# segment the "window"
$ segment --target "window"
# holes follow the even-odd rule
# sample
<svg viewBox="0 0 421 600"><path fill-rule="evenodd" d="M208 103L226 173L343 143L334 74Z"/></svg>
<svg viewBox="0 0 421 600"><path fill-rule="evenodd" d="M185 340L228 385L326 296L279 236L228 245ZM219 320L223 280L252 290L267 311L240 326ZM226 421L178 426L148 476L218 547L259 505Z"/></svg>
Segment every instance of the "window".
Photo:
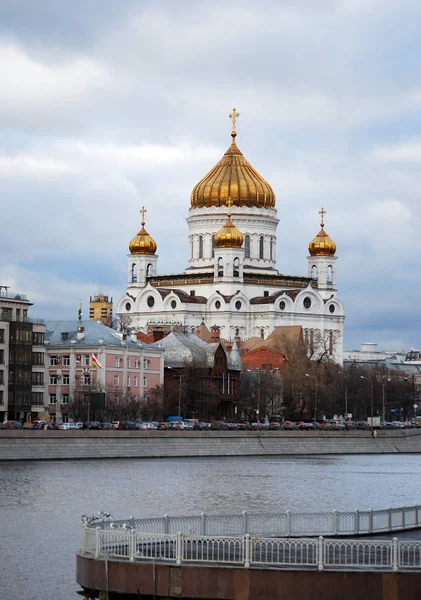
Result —
<svg viewBox="0 0 421 600"><path fill-rule="evenodd" d="M260 330L260 335L261 339L264 339L264 330L262 327Z"/></svg>
<svg viewBox="0 0 421 600"><path fill-rule="evenodd" d="M138 377L136 376L134 376L134 387L137 387L138 385Z"/></svg>
<svg viewBox="0 0 421 600"><path fill-rule="evenodd" d="M327 272L326 276L327 278L327 282L328 284L332 284L333 282L333 270L331 265L330 264L327 268Z"/></svg>
<svg viewBox="0 0 421 600"><path fill-rule="evenodd" d="M261 369L263 371L267 370L266 369L266 364L262 364Z"/></svg>
<svg viewBox="0 0 421 600"><path fill-rule="evenodd" d="M172 309L175 309L177 305L177 303L174 299L173 301L172 299L171 304Z"/></svg>
<svg viewBox="0 0 421 600"><path fill-rule="evenodd" d="M57 366L59 363L59 357L57 356L50 356L50 366Z"/></svg>
<svg viewBox="0 0 421 600"><path fill-rule="evenodd" d="M32 385L44 385L44 373L36 372L32 372L31 375L31 381Z"/></svg>
<svg viewBox="0 0 421 600"><path fill-rule="evenodd" d="M114 378L114 386L117 387L119 386L119 375L115 375Z"/></svg>
<svg viewBox="0 0 421 600"><path fill-rule="evenodd" d="M221 303L218 299L215 303L215 307L218 311L219 310L221 306Z"/></svg>
<svg viewBox="0 0 421 600"><path fill-rule="evenodd" d="M264 237L262 236L260 236L259 243L259 259L264 259Z"/></svg>
<svg viewBox="0 0 421 600"><path fill-rule="evenodd" d="M203 258L203 237L201 234L199 237L199 258Z"/></svg>
<svg viewBox="0 0 421 600"><path fill-rule="evenodd" d="M317 266L315 265L313 265L311 271L311 278L315 281L317 281L318 277L318 273Z"/></svg>
<svg viewBox="0 0 421 600"><path fill-rule="evenodd" d="M65 404L63 405L69 404L69 394L63 394L61 398L61 404Z"/></svg>
<svg viewBox="0 0 421 600"><path fill-rule="evenodd" d="M57 400L57 399L56 395L50 395L49 398L49 404L56 404Z"/></svg>
<svg viewBox="0 0 421 600"><path fill-rule="evenodd" d="M40 345L44 345L44 333L38 332L33 332L32 337L33 345L37 345L40 346Z"/></svg>
<svg viewBox="0 0 421 600"><path fill-rule="evenodd" d="M4 393L1 389L0 394L0 406L3 406L4 404Z"/></svg>
<svg viewBox="0 0 421 600"><path fill-rule="evenodd" d="M332 315L335 311L335 305L331 304L330 303L329 308L330 313L332 313Z"/></svg>
<svg viewBox="0 0 421 600"><path fill-rule="evenodd" d="M240 265L239 258L236 257L234 260L233 267L233 276L235 277L239 277L239 269Z"/></svg>
<svg viewBox="0 0 421 600"><path fill-rule="evenodd" d="M215 235L212 235L212 258L214 258L215 254L215 247L216 247L214 239L215 237Z"/></svg>
<svg viewBox="0 0 421 600"><path fill-rule="evenodd" d="M269 291L264 291L263 294L264 297L269 297Z"/></svg>
<svg viewBox="0 0 421 600"><path fill-rule="evenodd" d="M137 282L136 265L135 263L132 264L131 273L131 281L132 283L136 283Z"/></svg>
<svg viewBox="0 0 421 600"><path fill-rule="evenodd" d="M50 375L50 385L57 385L57 375Z"/></svg>
<svg viewBox="0 0 421 600"><path fill-rule="evenodd" d="M61 335L61 340L66 341L64 340L68 340L69 336L68 332L62 332Z"/></svg>
<svg viewBox="0 0 421 600"><path fill-rule="evenodd" d="M235 302L235 308L238 310L240 310L242 305L241 303L242 302L238 300L238 301Z"/></svg>
<svg viewBox="0 0 421 600"><path fill-rule="evenodd" d="M286 305L285 301L281 301L279 304L279 306L280 310L284 310L286 306Z"/></svg>
<svg viewBox="0 0 421 600"><path fill-rule="evenodd" d="M153 275L153 269L152 264L148 264L147 267L146 272L146 276L149 277Z"/></svg>
<svg viewBox="0 0 421 600"><path fill-rule="evenodd" d="M125 306L126 311L129 312L131 309L131 305L128 301Z"/></svg>
<svg viewBox="0 0 421 600"><path fill-rule="evenodd" d="M0 350L0 364L3 364L4 362L4 350Z"/></svg>
<svg viewBox="0 0 421 600"><path fill-rule="evenodd" d="M271 371L272 371L272 364L268 364L268 370Z"/></svg>
<svg viewBox="0 0 421 600"><path fill-rule="evenodd" d="M119 368L120 366L120 359L119 357L115 357L115 367Z"/></svg>
<svg viewBox="0 0 421 600"><path fill-rule="evenodd" d="M329 334L329 355L333 355L333 346L334 342L333 331L330 331Z"/></svg>
<svg viewBox="0 0 421 600"><path fill-rule="evenodd" d="M130 388L130 382L131 384L130 380L130 376L128 376L127 379L127 387Z"/></svg>
<svg viewBox="0 0 421 600"><path fill-rule="evenodd" d="M70 356L66 355L68 356L63 356L63 366L70 366Z"/></svg>
<svg viewBox="0 0 421 600"><path fill-rule="evenodd" d="M84 374L83 377L83 384L86 385L90 385L91 380L90 375L91 374Z"/></svg>
<svg viewBox="0 0 421 600"><path fill-rule="evenodd" d="M4 383L4 372L2 369L0 372L0 385L3 385Z"/></svg>
<svg viewBox="0 0 421 600"><path fill-rule="evenodd" d="M275 238L271 237L270 242L270 260L273 260L273 253L274 243L274 239Z"/></svg>
<svg viewBox="0 0 421 600"><path fill-rule="evenodd" d="M131 369L130 368L130 357L128 357L127 360L127 368Z"/></svg>
<svg viewBox="0 0 421 600"><path fill-rule="evenodd" d="M3 344L4 342L4 329L0 329L0 343Z"/></svg>
<svg viewBox="0 0 421 600"><path fill-rule="evenodd" d="M147 377L144 377L143 380L143 387L147 387Z"/></svg>
<svg viewBox="0 0 421 600"><path fill-rule="evenodd" d="M245 235L244 242L245 254L245 258L250 258L250 235Z"/></svg>
<svg viewBox="0 0 421 600"><path fill-rule="evenodd" d="M194 297L195 295L195 290L190 290L190 296Z"/></svg>
<svg viewBox="0 0 421 600"><path fill-rule="evenodd" d="M90 355L84 355L84 365L86 366L90 366L90 361L91 363L90 358L91 358Z"/></svg>
<svg viewBox="0 0 421 600"><path fill-rule="evenodd" d="M135 359L135 368L139 368L140 364L140 363L139 359Z"/></svg>
<svg viewBox="0 0 421 600"><path fill-rule="evenodd" d="M41 392L32 392L31 395L31 403L34 405L42 405L44 404L44 400L43 393Z"/></svg>
<svg viewBox="0 0 421 600"><path fill-rule="evenodd" d="M70 382L70 378L69 374L65 374L63 375L63 379L62 381L63 385L69 385Z"/></svg>
<svg viewBox="0 0 421 600"><path fill-rule="evenodd" d="M305 309L310 309L312 302L311 304L311 299L309 297L305 297L303 301L303 305Z"/></svg>
<svg viewBox="0 0 421 600"><path fill-rule="evenodd" d="M149 359L144 359L143 361L143 365L144 369L147 369L148 367Z"/></svg>
<svg viewBox="0 0 421 600"><path fill-rule="evenodd" d="M154 306L155 302L155 300L153 296L148 296L147 300L147 304L149 308L152 308Z"/></svg>
<svg viewBox="0 0 421 600"><path fill-rule="evenodd" d="M223 260L224 259L220 258L218 260L218 277L223 277L224 273L223 264Z"/></svg>

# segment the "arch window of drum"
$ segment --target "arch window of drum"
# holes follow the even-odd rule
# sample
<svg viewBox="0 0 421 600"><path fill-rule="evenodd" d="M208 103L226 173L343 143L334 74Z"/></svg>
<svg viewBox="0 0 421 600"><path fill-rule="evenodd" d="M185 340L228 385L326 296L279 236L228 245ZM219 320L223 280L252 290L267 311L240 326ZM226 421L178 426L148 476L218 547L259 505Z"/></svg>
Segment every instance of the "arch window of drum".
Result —
<svg viewBox="0 0 421 600"><path fill-rule="evenodd" d="M152 264L148 264L147 266L147 270L146 272L147 276L151 276L152 274Z"/></svg>
<svg viewBox="0 0 421 600"><path fill-rule="evenodd" d="M214 258L215 254L215 243L214 238L215 240L215 236L213 233L212 238L212 258Z"/></svg>
<svg viewBox="0 0 421 600"><path fill-rule="evenodd" d="M333 282L333 270L331 265L330 265L327 267L326 278L328 284L332 284Z"/></svg>
<svg viewBox="0 0 421 600"><path fill-rule="evenodd" d="M264 259L264 236L260 236L259 243L259 259Z"/></svg>
<svg viewBox="0 0 421 600"><path fill-rule="evenodd" d="M264 330L262 327L260 330L260 335L261 339L264 339Z"/></svg>
<svg viewBox="0 0 421 600"><path fill-rule="evenodd" d="M203 237L201 234L199 237L199 258L203 258Z"/></svg>
<svg viewBox="0 0 421 600"><path fill-rule="evenodd" d="M245 257L246 258L250 258L250 235L245 235L244 241Z"/></svg>
<svg viewBox="0 0 421 600"><path fill-rule="evenodd" d="M136 264L134 264L136 263L132 264L131 273L131 282L133 283L137 282Z"/></svg>
<svg viewBox="0 0 421 600"><path fill-rule="evenodd" d="M273 251L274 243L274 239L275 238L271 237L270 242L270 260L273 261Z"/></svg>
<svg viewBox="0 0 421 600"><path fill-rule="evenodd" d="M317 280L318 278L318 273L317 266L315 265L313 265L311 271L311 276L313 280Z"/></svg>
<svg viewBox="0 0 421 600"><path fill-rule="evenodd" d="M224 272L223 265L223 260L224 259L220 258L218 260L218 277L223 277Z"/></svg>
<svg viewBox="0 0 421 600"><path fill-rule="evenodd" d="M334 342L333 331L329 331L329 355L333 355L333 346Z"/></svg>
<svg viewBox="0 0 421 600"><path fill-rule="evenodd" d="M238 257L237 256L234 260L233 267L233 276L235 277L239 277L239 270L240 262Z"/></svg>

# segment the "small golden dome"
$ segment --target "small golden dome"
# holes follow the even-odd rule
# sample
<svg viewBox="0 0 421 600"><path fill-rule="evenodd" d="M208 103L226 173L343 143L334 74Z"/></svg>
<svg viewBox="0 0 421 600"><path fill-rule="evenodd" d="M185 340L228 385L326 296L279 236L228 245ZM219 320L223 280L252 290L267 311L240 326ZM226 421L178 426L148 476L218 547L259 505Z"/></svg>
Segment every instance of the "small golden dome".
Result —
<svg viewBox="0 0 421 600"><path fill-rule="evenodd" d="M324 216L326 212L323 207L319 213L321 216L321 224L320 222L321 229L317 235L310 243L308 247L309 252L311 256L334 256L336 249L336 245L334 242L324 230Z"/></svg>
<svg viewBox="0 0 421 600"><path fill-rule="evenodd" d="M231 145L219 162L214 167L200 182L195 185L191 194L191 208L218 206L226 206L228 198L232 199L233 205L238 206L271 208L275 206L275 195L272 188L260 174L253 168L240 151L236 144L235 117L233 121L232 141Z"/></svg>
<svg viewBox="0 0 421 600"><path fill-rule="evenodd" d="M244 238L242 233L238 229L231 221L230 207L233 201L228 200L228 211L227 220L220 230L215 234L214 239L215 246L218 248L239 248L242 246Z"/></svg>
<svg viewBox="0 0 421 600"><path fill-rule="evenodd" d="M141 211L142 215L141 230L137 234L131 241L129 245L129 250L131 254L143 254L148 255L155 254L157 248L157 244L145 229L144 227L145 223L144 216L146 210L143 206Z"/></svg>

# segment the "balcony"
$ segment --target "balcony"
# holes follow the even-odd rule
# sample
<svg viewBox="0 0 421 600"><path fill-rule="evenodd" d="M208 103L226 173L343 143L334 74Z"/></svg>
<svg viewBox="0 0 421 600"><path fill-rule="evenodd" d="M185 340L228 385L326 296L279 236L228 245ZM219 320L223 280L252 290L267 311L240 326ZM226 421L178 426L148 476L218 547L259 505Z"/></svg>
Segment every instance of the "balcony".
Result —
<svg viewBox="0 0 421 600"><path fill-rule="evenodd" d="M44 319L34 318L26 316L26 317L21 316L13 318L13 316L8 314L0 314L0 321L9 322L22 322L27 323L44 325L45 323Z"/></svg>
<svg viewBox="0 0 421 600"><path fill-rule="evenodd" d="M0 298L10 299L15 300L19 300L28 301L28 297L24 294L12 293L1 291L0 294Z"/></svg>

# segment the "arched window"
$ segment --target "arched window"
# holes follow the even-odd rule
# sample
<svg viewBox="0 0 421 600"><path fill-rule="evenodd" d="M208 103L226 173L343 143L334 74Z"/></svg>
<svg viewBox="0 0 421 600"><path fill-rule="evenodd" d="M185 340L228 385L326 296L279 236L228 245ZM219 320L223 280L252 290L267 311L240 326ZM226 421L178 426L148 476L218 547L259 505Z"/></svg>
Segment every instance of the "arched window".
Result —
<svg viewBox="0 0 421 600"><path fill-rule="evenodd" d="M273 253L274 243L274 239L275 238L271 237L270 242L270 260L273 261Z"/></svg>
<svg viewBox="0 0 421 600"><path fill-rule="evenodd" d="M311 271L311 278L316 281L318 278L318 273L317 266L315 265L313 265Z"/></svg>
<svg viewBox="0 0 421 600"><path fill-rule="evenodd" d="M224 272L223 265L223 260L224 259L220 258L218 260L218 277L223 277Z"/></svg>
<svg viewBox="0 0 421 600"><path fill-rule="evenodd" d="M234 260L233 267L233 276L235 277L239 277L239 272L240 262L238 257L237 256Z"/></svg>
<svg viewBox="0 0 421 600"><path fill-rule="evenodd" d="M146 275L148 276L152 276L153 272L152 274L152 264L148 264L147 266Z"/></svg>
<svg viewBox="0 0 421 600"><path fill-rule="evenodd" d="M244 242L245 254L245 258L250 258L250 235L245 235Z"/></svg>
<svg viewBox="0 0 421 600"><path fill-rule="evenodd" d="M203 237L201 234L199 237L199 258L203 258Z"/></svg>
<svg viewBox="0 0 421 600"><path fill-rule="evenodd" d="M264 236L260 236L259 243L259 257L260 259L264 259Z"/></svg>
<svg viewBox="0 0 421 600"><path fill-rule="evenodd" d="M264 339L264 328L262 328L261 327L260 332L261 339Z"/></svg>
<svg viewBox="0 0 421 600"><path fill-rule="evenodd" d="M134 263L132 264L131 273L131 282L133 283L137 282L136 264Z"/></svg>
<svg viewBox="0 0 421 600"><path fill-rule="evenodd" d="M331 265L330 264L327 268L326 279L328 284L332 284L333 282L333 270Z"/></svg>
<svg viewBox="0 0 421 600"><path fill-rule="evenodd" d="M215 254L215 240L214 242L215 235L212 235L212 258L214 258Z"/></svg>

